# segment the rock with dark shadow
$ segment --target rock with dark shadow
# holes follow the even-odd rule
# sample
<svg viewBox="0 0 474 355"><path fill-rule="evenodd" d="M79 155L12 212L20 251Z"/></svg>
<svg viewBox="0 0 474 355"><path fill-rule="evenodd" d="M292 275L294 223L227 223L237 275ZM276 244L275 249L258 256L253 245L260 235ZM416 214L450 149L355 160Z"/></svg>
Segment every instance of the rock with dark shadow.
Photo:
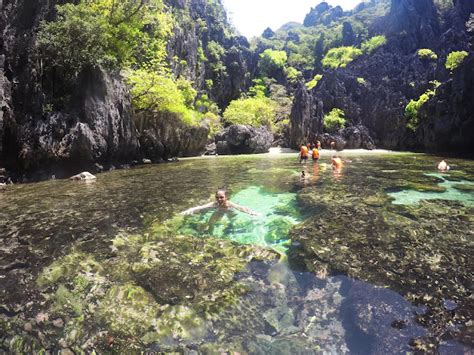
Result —
<svg viewBox="0 0 474 355"><path fill-rule="evenodd" d="M268 129L263 127L257 128L245 125L232 125L217 134L215 139L216 141L217 153L222 155L237 154L255 154L268 152L268 151L272 144L273 140L273 134Z"/></svg>

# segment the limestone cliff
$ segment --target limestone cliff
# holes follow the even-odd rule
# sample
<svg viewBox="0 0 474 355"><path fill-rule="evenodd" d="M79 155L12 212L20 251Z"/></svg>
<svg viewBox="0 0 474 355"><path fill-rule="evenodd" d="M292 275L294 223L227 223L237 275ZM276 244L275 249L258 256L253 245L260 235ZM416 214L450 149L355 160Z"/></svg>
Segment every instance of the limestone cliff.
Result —
<svg viewBox="0 0 474 355"><path fill-rule="evenodd" d="M143 158L159 160L181 155L196 155L202 151L207 141L207 127L189 127L178 122L165 121L153 129L137 132L129 91L120 74L96 68L86 68L72 79L45 65L44 59L38 49L37 38L38 26L42 20L54 20L56 16L55 6L66 1L43 1L9 0L2 3L0 18L0 101L2 109L0 113L0 165L17 174L43 178L55 174L64 175L79 169L91 169L98 163L106 166ZM223 107L248 87L252 79L249 74L252 57L245 39L232 34L221 3L198 0L180 1L169 0L167 9L175 16L176 24L168 44L168 53L170 66L176 76L183 76L192 81L199 92L208 93ZM224 65L217 68L216 58L212 58L210 44L223 48L222 58L218 58Z"/></svg>
<svg viewBox="0 0 474 355"><path fill-rule="evenodd" d="M472 91L472 51L468 48L469 37L465 24L470 2L456 1L451 8L442 12L436 8L432 0L392 0L389 13L384 17L375 19L369 29L372 35L384 34L388 43L369 54L365 54L356 59L345 68L325 69L321 80L310 93L313 99L321 102L323 112L327 113L336 107L345 111L349 126L363 125L367 128L377 147L402 150L435 151L447 152L472 151L473 132L472 128L474 119L468 112L472 112L471 103L467 98ZM420 127L414 132L408 129L404 111L411 98L415 100L433 86L435 81L441 83L434 96L420 111ZM311 113L299 114L309 101L306 95L295 95L292 125L299 128L299 132L307 131L306 138L322 133L322 131L309 128L320 121L321 117L311 118ZM453 51L467 51L471 55L452 75L445 67L447 55ZM419 48L431 48L437 55L436 60L426 60L417 54ZM293 133L292 146L296 148L297 134ZM307 122L302 128L300 122Z"/></svg>

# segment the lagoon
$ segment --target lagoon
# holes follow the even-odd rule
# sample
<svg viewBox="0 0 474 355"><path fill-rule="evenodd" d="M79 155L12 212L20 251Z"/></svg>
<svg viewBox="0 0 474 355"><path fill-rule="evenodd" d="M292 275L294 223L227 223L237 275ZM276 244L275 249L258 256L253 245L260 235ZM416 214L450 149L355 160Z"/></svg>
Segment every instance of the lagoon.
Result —
<svg viewBox="0 0 474 355"><path fill-rule="evenodd" d="M442 353L461 353L472 350L472 343L465 337L473 311L472 303L473 201L474 161L450 159L451 172L438 174L435 167L441 157L410 153L349 151L339 153L346 162L341 171L332 171L329 160L333 152L323 150L319 163L299 164L296 152L274 152L261 155L191 158L168 164L150 165L100 174L95 182L76 182L61 180L11 186L0 197L0 350L25 352L66 349L76 352L178 351L211 353L231 351L254 354L335 353L396 353L436 349ZM240 213L221 219L212 230L208 229L209 212L181 218L177 212L211 201L216 188L226 186L231 200L261 213L257 218Z"/></svg>

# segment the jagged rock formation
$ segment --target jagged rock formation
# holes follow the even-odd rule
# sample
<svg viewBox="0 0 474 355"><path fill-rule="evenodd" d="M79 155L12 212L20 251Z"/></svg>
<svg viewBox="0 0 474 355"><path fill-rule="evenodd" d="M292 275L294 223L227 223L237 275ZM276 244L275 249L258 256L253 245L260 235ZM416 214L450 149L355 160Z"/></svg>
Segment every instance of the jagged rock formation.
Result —
<svg viewBox="0 0 474 355"><path fill-rule="evenodd" d="M206 127L188 127L182 124L165 120L155 128L138 132L127 88L119 75L88 67L73 80L62 77L60 73L45 69L36 42L36 34L40 21L55 19L55 4L65 2L51 1L32 2L19 0L3 3L0 16L0 30L2 34L0 48L0 164L20 175L25 174L45 178L55 173L57 177L74 173L71 169L92 169L95 163L105 165L147 158L157 161L175 156L200 154L206 144L208 131ZM182 11L193 20L178 24L169 43L169 52L171 67L177 77L181 75L195 82L198 91L210 90L211 96L224 108L230 100L239 96L251 83L250 68L255 66L246 38L230 35L226 29L227 21L222 22L220 16L225 15L220 1L214 4L202 0L176 1L171 0L167 2L172 11ZM216 70L214 58L205 61L200 56L200 49L204 49L204 54L209 56L208 45L212 42L224 48L223 63L225 70Z"/></svg>
<svg viewBox="0 0 474 355"><path fill-rule="evenodd" d="M258 58L254 53L250 51L249 44L246 38L241 36L229 35L227 18L222 5L220 1L213 3L203 0L167 0L168 5L175 9L174 11L181 11L182 15L178 17L178 24L174 29L172 38L168 44L168 57L176 76L183 75L195 83L200 90L210 90L211 97L216 101L221 108L225 108L230 101L239 97L241 93L246 91L252 83ZM185 21L180 18L190 16L192 21ZM217 44L222 52L216 53L215 48ZM210 88L205 82L209 80L213 81ZM222 66L216 66L216 60L222 62ZM202 58L203 53L206 58ZM186 16L185 11L189 12Z"/></svg>
<svg viewBox="0 0 474 355"><path fill-rule="evenodd" d="M383 20L386 34L393 36L400 36L401 41L405 43L404 49L407 51L413 51L419 48L421 44L429 48L435 43L440 31L440 26L437 14L437 10L432 0L392 0L390 12L387 17Z"/></svg>
<svg viewBox="0 0 474 355"><path fill-rule="evenodd" d="M339 6L333 7L329 5L329 4L325 2L321 2L320 4L310 10L310 11L306 16L303 23L306 27L314 26L318 24L322 24L327 25L336 19L342 17L344 13L343 9Z"/></svg>
<svg viewBox="0 0 474 355"><path fill-rule="evenodd" d="M454 1L454 7L440 14L431 0L416 1L412 0L392 0L389 13L383 18L376 19L369 30L372 35L385 34L388 41L386 45L379 48L372 53L361 56L344 68L324 70L322 78L315 89L311 91L312 99L320 101L324 114L335 108L343 109L348 119L348 126L366 127L369 135L377 147L402 150L406 149L438 151L472 151L472 133L473 119L467 112L472 112L471 103L467 102L468 92L472 92L472 59L466 59L465 63L451 75L445 67L446 56L451 52L463 50L468 51L468 37L464 23L472 2ZM295 97L291 120L293 131L304 132L303 136L309 140L322 131L312 125L320 125L321 117L313 118L309 110L304 110L309 101L307 94L297 93ZM442 83L434 97L420 111L420 128L414 132L408 130L404 110L410 99L416 100L429 89L433 88L433 80ZM438 55L436 60L425 60L416 53L421 48L430 48ZM300 143L294 141L290 144L295 148Z"/></svg>
<svg viewBox="0 0 474 355"><path fill-rule="evenodd" d="M295 92L295 96L291 114L291 123L289 133L289 142L291 147L297 148L302 144L315 141L317 133L322 131L323 114L322 107L322 102L317 98L310 94L304 85L300 83Z"/></svg>
<svg viewBox="0 0 474 355"><path fill-rule="evenodd" d="M473 115L474 109L474 102L472 98L474 90L474 59L471 55L456 71L454 77L438 88L436 96L433 98L421 108L420 117L419 137L423 146L430 151L442 151L455 150L462 153L474 152L474 119Z"/></svg>

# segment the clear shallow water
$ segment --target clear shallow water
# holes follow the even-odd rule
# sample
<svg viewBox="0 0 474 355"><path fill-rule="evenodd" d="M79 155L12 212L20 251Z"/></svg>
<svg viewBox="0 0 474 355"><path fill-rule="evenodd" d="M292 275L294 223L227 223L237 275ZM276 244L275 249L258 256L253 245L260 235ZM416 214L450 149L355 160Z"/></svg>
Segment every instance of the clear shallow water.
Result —
<svg viewBox="0 0 474 355"><path fill-rule="evenodd" d="M301 221L296 204L296 193L284 193L268 192L258 186L250 186L229 197L232 202L249 208L259 215L253 216L238 211L227 213L212 226L212 230L209 229L209 221L216 211L212 211L195 216L189 217L179 230L180 233L204 237L211 236L246 244L250 244L273 248L282 252L286 252L291 227Z"/></svg>
<svg viewBox="0 0 474 355"><path fill-rule="evenodd" d="M434 177L440 180L440 181L437 185L446 191L438 192L404 190L397 192L389 193L390 196L394 198L393 203L401 205L416 204L423 200L435 200L439 199L441 200L458 201L468 206L474 206L474 182L465 180L453 181L445 180L450 177L450 173L443 174L435 173L426 174L424 175ZM463 191L459 189L460 185L471 187L472 190Z"/></svg>
<svg viewBox="0 0 474 355"><path fill-rule="evenodd" d="M65 346L71 349L97 349L101 351L140 349L179 351L194 349L211 352L220 349L245 353L371 353L412 351L411 339L430 335L431 330L414 319L427 310L415 306L393 290L344 277L304 272L295 260L289 265L259 248L282 252L289 247L289 228L298 223L308 224L324 213L323 225L357 212L360 200L368 210L356 218L372 218L384 209L399 206L390 217L413 216L392 192L405 193L411 196L447 183L432 174L440 158L412 154L364 155L359 152L343 152L346 163L341 171L333 171L328 164L330 153L324 151L319 164L299 165L295 154L187 159L175 164L149 166L100 174L95 182L48 181L36 184L15 185L0 196L0 331L0 349L10 351L9 344L21 342L49 349ZM206 228L210 214L197 215L184 220L175 219L178 212L210 201L218 186L227 186L232 201L262 213L257 219L240 213L217 223L211 235ZM474 177L474 163L463 160L452 160L452 183L470 184ZM445 340L437 345L439 351L447 353L466 351L456 340ZM156 228L168 223L176 223L177 229L163 237L154 237ZM448 200L472 201L472 192L463 191ZM467 249L473 247L470 235L458 235ZM65 322L63 328L52 325L57 318ZM46 335L49 341L42 341L38 331ZM112 347L107 341L110 335L114 339ZM239 242L237 246L219 240ZM305 171L306 179L300 179L301 171ZM46 314L49 320L39 321Z"/></svg>

